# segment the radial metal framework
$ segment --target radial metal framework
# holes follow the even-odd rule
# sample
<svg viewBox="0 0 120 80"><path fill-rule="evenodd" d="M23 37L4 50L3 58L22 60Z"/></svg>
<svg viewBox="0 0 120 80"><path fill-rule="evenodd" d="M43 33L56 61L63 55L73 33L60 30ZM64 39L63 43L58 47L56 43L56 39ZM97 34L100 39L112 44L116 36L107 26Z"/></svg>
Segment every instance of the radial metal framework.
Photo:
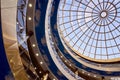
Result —
<svg viewBox="0 0 120 80"><path fill-rule="evenodd" d="M61 37L64 41L76 54L80 55L80 56L93 61L100 61L101 63L101 60L107 61L111 61L111 62L119 60L120 56L120 0L61 0L60 5L59 3L58 17L57 15L58 25L57 23L58 27L59 33Z"/></svg>

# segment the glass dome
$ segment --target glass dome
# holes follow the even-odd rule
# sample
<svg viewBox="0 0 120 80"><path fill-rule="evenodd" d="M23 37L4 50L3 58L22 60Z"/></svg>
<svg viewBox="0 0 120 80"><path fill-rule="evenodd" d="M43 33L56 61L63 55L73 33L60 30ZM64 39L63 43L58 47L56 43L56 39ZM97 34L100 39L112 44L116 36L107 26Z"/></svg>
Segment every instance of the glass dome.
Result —
<svg viewBox="0 0 120 80"><path fill-rule="evenodd" d="M118 61L120 57L120 0L61 0L59 6L57 18L57 24L59 32L61 38L65 43L69 47L78 55L86 59L94 61L98 61L101 62L102 60L108 62Z"/></svg>

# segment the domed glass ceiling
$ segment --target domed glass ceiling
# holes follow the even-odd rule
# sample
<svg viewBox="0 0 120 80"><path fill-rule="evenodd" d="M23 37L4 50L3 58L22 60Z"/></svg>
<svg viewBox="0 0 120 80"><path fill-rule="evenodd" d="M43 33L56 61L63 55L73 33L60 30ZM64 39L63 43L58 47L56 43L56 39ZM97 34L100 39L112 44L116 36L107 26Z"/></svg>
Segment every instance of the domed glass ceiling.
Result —
<svg viewBox="0 0 120 80"><path fill-rule="evenodd" d="M58 28L61 39L77 54L87 59L95 61L102 61L100 60L109 61L115 61L119 59L120 57L120 0L61 0L59 6L57 18Z"/></svg>

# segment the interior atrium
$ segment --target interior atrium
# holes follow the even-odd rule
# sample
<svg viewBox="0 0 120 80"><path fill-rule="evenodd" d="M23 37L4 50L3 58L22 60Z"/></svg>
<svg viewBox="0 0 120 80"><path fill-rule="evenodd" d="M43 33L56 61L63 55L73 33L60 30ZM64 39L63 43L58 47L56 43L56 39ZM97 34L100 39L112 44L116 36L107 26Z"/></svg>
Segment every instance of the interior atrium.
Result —
<svg viewBox="0 0 120 80"><path fill-rule="evenodd" d="M0 0L0 58L0 80L120 80L120 0Z"/></svg>

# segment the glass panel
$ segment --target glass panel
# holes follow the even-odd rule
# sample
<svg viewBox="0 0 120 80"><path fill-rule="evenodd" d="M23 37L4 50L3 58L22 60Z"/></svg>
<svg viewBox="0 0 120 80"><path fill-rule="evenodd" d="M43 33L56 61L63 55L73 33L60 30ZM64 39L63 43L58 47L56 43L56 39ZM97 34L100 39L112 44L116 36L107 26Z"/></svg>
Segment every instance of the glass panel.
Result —
<svg viewBox="0 0 120 80"><path fill-rule="evenodd" d="M59 32L65 37L64 41L65 40L70 42L68 43L74 50L78 51L78 53L89 57L90 58L107 60L106 59L120 58L120 56L116 56L120 54L120 4L119 0L80 0L63 0L63 1L60 6L59 4L58 17L58 29L59 27L61 31Z"/></svg>

